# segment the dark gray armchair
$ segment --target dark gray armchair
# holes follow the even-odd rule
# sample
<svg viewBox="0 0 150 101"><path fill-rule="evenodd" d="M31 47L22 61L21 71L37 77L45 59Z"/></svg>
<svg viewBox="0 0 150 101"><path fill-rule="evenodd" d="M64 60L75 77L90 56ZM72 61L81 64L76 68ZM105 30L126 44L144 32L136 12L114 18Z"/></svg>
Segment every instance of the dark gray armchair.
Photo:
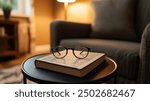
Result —
<svg viewBox="0 0 150 101"><path fill-rule="evenodd" d="M50 38L51 43L50 43L52 48L60 44L64 46L71 47L73 47L77 45L83 45L91 48L93 50L91 51L100 52L104 52L110 57L115 60L118 66L117 84L118 83L150 83L150 24L148 24L150 21L150 1L146 0L102 0L104 1L93 0L92 6L95 13L94 18L94 20L92 24L84 24L72 22L62 21L53 21L50 26L51 36L51 40Z"/></svg>

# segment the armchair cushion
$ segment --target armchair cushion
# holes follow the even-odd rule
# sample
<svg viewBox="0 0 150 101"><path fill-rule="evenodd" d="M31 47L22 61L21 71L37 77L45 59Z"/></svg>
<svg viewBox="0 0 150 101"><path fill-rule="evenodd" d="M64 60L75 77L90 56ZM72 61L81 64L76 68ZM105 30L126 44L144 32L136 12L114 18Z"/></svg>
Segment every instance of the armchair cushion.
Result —
<svg viewBox="0 0 150 101"><path fill-rule="evenodd" d="M139 57L140 43L134 42L120 41L110 40L94 39L66 39L61 41L61 45L69 47L73 47L79 45L81 45L89 47L93 50L90 51L101 52L107 53L106 54L107 56L113 58L117 63L118 71L118 75L122 77L127 78L130 80L138 79L137 78L137 76L139 64Z"/></svg>
<svg viewBox="0 0 150 101"><path fill-rule="evenodd" d="M102 1L95 0L97 1L93 1L94 16L94 20L92 26L92 32L91 37L96 38L116 39L122 40L137 41L138 39L136 33L135 35L134 24L134 0L100 0Z"/></svg>

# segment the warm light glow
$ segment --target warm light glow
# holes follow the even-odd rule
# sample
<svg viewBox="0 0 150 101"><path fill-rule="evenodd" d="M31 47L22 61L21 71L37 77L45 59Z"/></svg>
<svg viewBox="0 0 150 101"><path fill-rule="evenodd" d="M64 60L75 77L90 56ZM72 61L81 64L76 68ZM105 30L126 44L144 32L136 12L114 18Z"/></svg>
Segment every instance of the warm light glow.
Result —
<svg viewBox="0 0 150 101"><path fill-rule="evenodd" d="M91 23L92 19L92 13L91 6L85 3L77 3L70 5L68 8L68 21L80 22L85 23Z"/></svg>
<svg viewBox="0 0 150 101"><path fill-rule="evenodd" d="M68 3L77 1L75 0L56 0L59 2L63 2L63 3L67 2Z"/></svg>
<svg viewBox="0 0 150 101"><path fill-rule="evenodd" d="M93 14L94 16L93 11L93 9L91 5L91 0L77 0L75 1L80 1L75 3L70 3L67 10L67 21L70 21L82 23L92 23L93 19ZM58 19L63 19L64 15L64 9L61 8L61 5L58 5L58 7L56 11L55 9L56 13L55 17Z"/></svg>
<svg viewBox="0 0 150 101"><path fill-rule="evenodd" d="M56 0L59 2L63 2L64 4L64 19L67 20L67 19L68 11L67 13L68 7L68 3L75 2L77 0Z"/></svg>

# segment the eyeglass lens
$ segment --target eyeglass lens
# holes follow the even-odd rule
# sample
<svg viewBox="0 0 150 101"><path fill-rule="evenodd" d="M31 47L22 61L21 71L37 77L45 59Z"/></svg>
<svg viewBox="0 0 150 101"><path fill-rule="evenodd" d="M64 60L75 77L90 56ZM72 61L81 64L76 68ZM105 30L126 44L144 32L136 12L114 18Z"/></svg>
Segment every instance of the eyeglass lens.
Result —
<svg viewBox="0 0 150 101"><path fill-rule="evenodd" d="M83 47L79 46L80 47L75 47L73 52L76 57L81 59L87 57L89 51L87 47Z"/></svg>
<svg viewBox="0 0 150 101"><path fill-rule="evenodd" d="M67 51L65 47L61 46L59 46L52 49L52 51L53 55L57 58L62 58L66 56L67 55Z"/></svg>

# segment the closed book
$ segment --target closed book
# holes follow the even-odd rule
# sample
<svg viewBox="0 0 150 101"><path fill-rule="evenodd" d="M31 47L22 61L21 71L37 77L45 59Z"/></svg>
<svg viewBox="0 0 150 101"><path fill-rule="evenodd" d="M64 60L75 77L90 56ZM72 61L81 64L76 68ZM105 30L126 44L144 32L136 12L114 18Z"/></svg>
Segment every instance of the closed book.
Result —
<svg viewBox="0 0 150 101"><path fill-rule="evenodd" d="M86 75L99 65L105 60L105 53L99 53L93 52L89 52L89 54L86 58L82 59L79 59L74 56L71 50L69 50L67 56L62 59L58 59L51 54L45 56L37 59L35 60L35 64L36 68L39 68L53 71L62 73L67 74L78 77L84 77Z"/></svg>

